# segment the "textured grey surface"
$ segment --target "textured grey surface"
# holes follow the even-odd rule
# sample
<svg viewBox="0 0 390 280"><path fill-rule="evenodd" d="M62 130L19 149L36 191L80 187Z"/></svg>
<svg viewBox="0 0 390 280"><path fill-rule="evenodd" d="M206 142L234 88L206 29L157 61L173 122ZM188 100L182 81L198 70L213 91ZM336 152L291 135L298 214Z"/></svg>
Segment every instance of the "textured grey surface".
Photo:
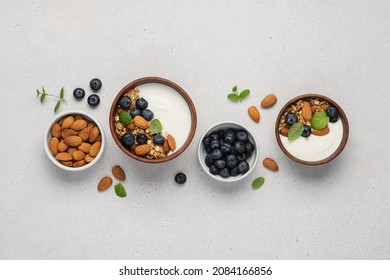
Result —
<svg viewBox="0 0 390 280"><path fill-rule="evenodd" d="M0 259L202 259L390 259L390 214L388 109L390 104L390 2L386 1L36 1L2 0L0 4L0 90L1 122L0 147L1 151L0 208ZM165 165L147 165L138 163L125 156L113 142L108 126L108 111L115 94L127 83L137 78L150 75L161 76L177 82L191 95L198 111L198 129L192 144L181 157ZM313 168L292 163L278 148L273 133L274 122L279 109L292 97L309 91L327 95L338 102L345 110L350 122L350 140L344 152L331 164ZM61 171L47 159L42 146L43 133L53 114L54 100L41 105L35 97L34 90L44 85L54 93L65 85L69 109L82 109L94 115L103 123L108 141L104 156L96 166L81 175ZM279 173L271 173L258 164L258 168L241 184L224 185L216 182L201 171L196 155L196 148L200 135L212 124L226 120L234 120L248 125L255 133L260 145L260 159L270 156L276 159L280 166ZM116 163L126 168L128 197L120 200L112 190L100 194L96 190L97 183ZM89 80L94 77L102 78L101 103L95 111L87 107L86 100L77 103L72 96L73 89L80 86L87 89ZM263 96L270 91L275 91L279 99L277 105L268 110L263 110L261 124L251 122L246 113L247 106L258 104ZM235 85L252 90L251 96L241 104L233 104L225 98L231 87ZM184 171L189 178L185 186L177 186L172 179L177 171ZM261 175L267 179L262 189L255 191L250 186L253 179Z"/></svg>

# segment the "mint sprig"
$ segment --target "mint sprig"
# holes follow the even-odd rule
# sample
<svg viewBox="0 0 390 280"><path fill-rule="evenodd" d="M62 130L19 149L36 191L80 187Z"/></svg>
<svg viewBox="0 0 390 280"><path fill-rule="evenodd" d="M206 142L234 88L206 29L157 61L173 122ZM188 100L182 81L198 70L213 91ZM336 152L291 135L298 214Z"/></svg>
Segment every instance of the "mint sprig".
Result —
<svg viewBox="0 0 390 280"><path fill-rule="evenodd" d="M238 101L242 102L242 100L246 98L250 93L250 90L248 89L246 89L242 91L239 93L237 89L237 86L234 86L232 89L232 93L231 93L227 95L228 99L234 102L238 102Z"/></svg>
<svg viewBox="0 0 390 280"><path fill-rule="evenodd" d="M150 124L149 129L152 135L153 134L157 134L161 132L162 130L162 126L161 122L157 119L153 119Z"/></svg>
<svg viewBox="0 0 390 280"><path fill-rule="evenodd" d="M122 111L119 115L119 120L122 124L126 126L132 121L132 117L131 116L128 112L124 111Z"/></svg>
<svg viewBox="0 0 390 280"><path fill-rule="evenodd" d="M67 102L64 98L64 87L61 88L59 96L54 95L52 94L48 94L45 89L46 88L42 87L42 91L36 90L37 94L37 98L40 98L40 102L43 103L47 96L53 97L58 99L58 100L54 108L54 112L56 113L60 107L60 106L62 103L67 104Z"/></svg>
<svg viewBox="0 0 390 280"><path fill-rule="evenodd" d="M304 125L298 122L296 123L294 123L290 128L288 134L288 140L292 141L298 139L302 134L304 130Z"/></svg>
<svg viewBox="0 0 390 280"><path fill-rule="evenodd" d="M310 126L311 124L312 129L317 130L323 129L324 128L328 125L329 121L329 117L325 111L321 111L323 112L318 112L314 114L310 121Z"/></svg>

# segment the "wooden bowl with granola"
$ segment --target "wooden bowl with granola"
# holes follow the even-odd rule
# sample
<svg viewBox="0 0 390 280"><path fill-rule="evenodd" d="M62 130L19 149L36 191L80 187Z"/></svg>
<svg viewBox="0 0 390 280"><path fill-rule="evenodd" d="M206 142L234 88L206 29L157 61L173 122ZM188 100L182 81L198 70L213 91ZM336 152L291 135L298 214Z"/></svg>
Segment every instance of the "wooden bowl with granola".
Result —
<svg viewBox="0 0 390 280"><path fill-rule="evenodd" d="M191 142L195 133L197 123L197 119L195 107L191 99L184 89L175 83L166 79L157 77L145 77L136 80L126 85L117 95L112 104L109 118L110 130L115 142L122 151L130 157L142 162L151 163L161 163L171 160L184 152Z"/></svg>
<svg viewBox="0 0 390 280"><path fill-rule="evenodd" d="M344 149L348 140L349 132L349 124L345 113L339 105L331 99L325 96L317 94L305 94L296 97L289 101L281 110L277 118L275 125L275 133L278 144L282 151L291 159L299 163L307 165L319 165L327 163L336 158Z"/></svg>

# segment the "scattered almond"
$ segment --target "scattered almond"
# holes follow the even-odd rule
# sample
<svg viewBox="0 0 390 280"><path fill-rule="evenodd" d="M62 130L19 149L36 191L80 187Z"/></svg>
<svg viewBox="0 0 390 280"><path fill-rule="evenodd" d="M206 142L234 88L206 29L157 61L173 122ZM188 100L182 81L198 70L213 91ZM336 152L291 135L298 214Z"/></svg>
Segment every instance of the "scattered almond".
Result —
<svg viewBox="0 0 390 280"><path fill-rule="evenodd" d="M94 143L91 147L89 151L89 153L92 157L96 157L98 154L100 150L101 146L101 142L97 142L95 143Z"/></svg>
<svg viewBox="0 0 390 280"><path fill-rule="evenodd" d="M322 136L327 135L330 131L327 125L326 127L320 130L312 130L312 134L318 136Z"/></svg>
<svg viewBox="0 0 390 280"><path fill-rule="evenodd" d="M170 150L174 151L176 148L176 142L173 136L169 134L168 133L167 138L168 145L170 149Z"/></svg>
<svg viewBox="0 0 390 280"><path fill-rule="evenodd" d="M278 166L276 162L273 159L269 158L265 158L263 161L263 166L272 171L276 171L278 170Z"/></svg>
<svg viewBox="0 0 390 280"><path fill-rule="evenodd" d="M136 116L133 120L133 122L135 126L140 128L143 129L147 129L149 127L149 123L141 116Z"/></svg>
<svg viewBox="0 0 390 280"><path fill-rule="evenodd" d="M52 136L58 138L62 137L61 136L61 126L57 123L56 123L52 126L51 130Z"/></svg>
<svg viewBox="0 0 390 280"><path fill-rule="evenodd" d="M273 94L270 94L263 98L263 100L261 102L261 107L266 108L268 108L272 106L277 102L277 98L275 94L271 93Z"/></svg>
<svg viewBox="0 0 390 280"><path fill-rule="evenodd" d="M251 119L257 123L260 121L260 113L258 109L254 106L252 106L248 108L248 113Z"/></svg>
<svg viewBox="0 0 390 280"><path fill-rule="evenodd" d="M148 154L151 149L151 148L148 144L144 144L142 145L138 145L135 149L135 151L136 155L140 156L144 156L144 155Z"/></svg>
<svg viewBox="0 0 390 280"><path fill-rule="evenodd" d="M279 132L280 132L280 134L286 137L288 137L288 135L289 129L286 127L282 127Z"/></svg>
<svg viewBox="0 0 390 280"><path fill-rule="evenodd" d="M80 131L86 127L87 127L87 122L83 119L78 119L74 121L70 127L70 129L72 129L76 131Z"/></svg>
<svg viewBox="0 0 390 280"><path fill-rule="evenodd" d="M65 138L64 139L64 143L69 146L73 147L77 147L81 145L82 142L83 144L82 138L78 136L69 136Z"/></svg>
<svg viewBox="0 0 390 280"><path fill-rule="evenodd" d="M305 101L304 103L303 101L302 110L302 116L305 121L309 121L312 117L312 111L311 107L309 103Z"/></svg>
<svg viewBox="0 0 390 280"><path fill-rule="evenodd" d="M119 166L117 165L112 168L112 172L113 176L119 180L125 180L126 178L126 176L124 170Z"/></svg>
<svg viewBox="0 0 390 280"><path fill-rule="evenodd" d="M69 128L70 128L70 127L73 123L75 120L76 119L72 116L70 116L66 117L62 122L62 125L61 126L62 130Z"/></svg>
<svg viewBox="0 0 390 280"><path fill-rule="evenodd" d="M106 176L107 177L103 177L98 184L98 187L97 187L99 191L103 191L107 189L111 186L113 181L112 180L110 177Z"/></svg>
<svg viewBox="0 0 390 280"><path fill-rule="evenodd" d="M63 161L71 161L73 158L71 154L67 152L61 152L57 154L56 157L58 160Z"/></svg>
<svg viewBox="0 0 390 280"><path fill-rule="evenodd" d="M49 149L53 156L56 156L58 153L58 146L59 142L58 138L54 137L52 137L49 142Z"/></svg>

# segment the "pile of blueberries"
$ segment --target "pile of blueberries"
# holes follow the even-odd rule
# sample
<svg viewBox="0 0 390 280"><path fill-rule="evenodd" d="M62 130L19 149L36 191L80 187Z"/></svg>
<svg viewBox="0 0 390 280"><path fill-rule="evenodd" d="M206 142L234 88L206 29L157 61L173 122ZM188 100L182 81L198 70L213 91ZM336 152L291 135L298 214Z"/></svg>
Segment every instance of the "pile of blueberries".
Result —
<svg viewBox="0 0 390 280"><path fill-rule="evenodd" d="M211 174L220 176L224 178L227 178L231 176L237 176L241 174L245 174L250 168L247 161L254 151L256 146L249 140L248 132L242 129L238 129L228 128L229 129L215 131L205 136L202 142L207 153L205 159L205 163Z"/></svg>
<svg viewBox="0 0 390 280"><path fill-rule="evenodd" d="M91 107L95 107L100 104L100 99L98 95L96 94L91 94L88 98L88 103ZM96 78L95 78L90 81L90 86L93 91L96 92L100 90L102 86L102 83L100 79ZM80 88L76 88L73 92L73 95L75 99L80 100L84 98L85 94L85 93L84 89Z"/></svg>
<svg viewBox="0 0 390 280"><path fill-rule="evenodd" d="M339 119L339 115L337 109L333 106L329 106L327 110L325 111L329 117L329 122L334 123L338 121ZM293 124L298 122L298 117L293 113L288 113L285 118L285 123L291 126L293 125ZM304 125L304 129L301 135L303 137L308 137L310 136L312 132L312 128L310 126L306 125Z"/></svg>

